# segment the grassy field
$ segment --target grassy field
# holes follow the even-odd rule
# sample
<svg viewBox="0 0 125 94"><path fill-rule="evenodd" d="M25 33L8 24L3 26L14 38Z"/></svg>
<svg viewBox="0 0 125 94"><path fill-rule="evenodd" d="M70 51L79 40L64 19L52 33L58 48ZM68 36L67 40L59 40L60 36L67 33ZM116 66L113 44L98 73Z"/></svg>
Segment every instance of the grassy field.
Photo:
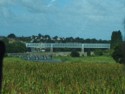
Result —
<svg viewBox="0 0 125 94"><path fill-rule="evenodd" d="M65 57L53 57L59 59L60 59L65 63L117 63L109 56L97 56L83 57L72 57L69 56Z"/></svg>
<svg viewBox="0 0 125 94"><path fill-rule="evenodd" d="M118 64L113 61L111 57L107 57L101 56L103 57L86 57L76 58L66 57L60 58L63 60L68 63L45 63L30 62L15 58L5 58L4 62L3 75L3 83L2 94L125 94L125 69L123 65ZM73 63L69 63L70 61Z"/></svg>

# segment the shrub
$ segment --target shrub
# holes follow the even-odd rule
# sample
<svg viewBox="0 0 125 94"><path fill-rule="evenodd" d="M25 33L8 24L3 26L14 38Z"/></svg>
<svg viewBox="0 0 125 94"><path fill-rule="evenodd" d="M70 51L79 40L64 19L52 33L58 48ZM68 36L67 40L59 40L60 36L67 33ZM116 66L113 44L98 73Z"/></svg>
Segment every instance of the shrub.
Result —
<svg viewBox="0 0 125 94"><path fill-rule="evenodd" d="M125 63L125 42L120 45L115 47L114 52L112 54L113 59L117 62L120 63Z"/></svg>
<svg viewBox="0 0 125 94"><path fill-rule="evenodd" d="M80 55L78 51L74 50L73 50L70 55L72 57L79 57Z"/></svg>
<svg viewBox="0 0 125 94"><path fill-rule="evenodd" d="M99 49L98 49L94 51L95 55L100 56L104 55L103 54L103 51Z"/></svg>
<svg viewBox="0 0 125 94"><path fill-rule="evenodd" d="M20 42L16 42L12 43L8 43L10 44L6 45L7 53L21 53L26 52L26 47L24 43Z"/></svg>

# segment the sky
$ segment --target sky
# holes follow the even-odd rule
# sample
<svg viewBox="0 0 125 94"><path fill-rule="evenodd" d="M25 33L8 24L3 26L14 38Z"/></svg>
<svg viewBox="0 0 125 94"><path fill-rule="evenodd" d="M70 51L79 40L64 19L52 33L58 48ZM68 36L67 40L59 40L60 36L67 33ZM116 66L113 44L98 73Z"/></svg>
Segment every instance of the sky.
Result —
<svg viewBox="0 0 125 94"><path fill-rule="evenodd" d="M112 31L116 31L121 30L122 34L124 30L123 21L125 17L125 0L0 0L0 35L2 36L6 36L11 33L13 33L18 36L28 36L37 35L40 33L43 35L57 36L62 37L80 37L85 39L88 38L104 39L107 40L111 39L111 37Z"/></svg>

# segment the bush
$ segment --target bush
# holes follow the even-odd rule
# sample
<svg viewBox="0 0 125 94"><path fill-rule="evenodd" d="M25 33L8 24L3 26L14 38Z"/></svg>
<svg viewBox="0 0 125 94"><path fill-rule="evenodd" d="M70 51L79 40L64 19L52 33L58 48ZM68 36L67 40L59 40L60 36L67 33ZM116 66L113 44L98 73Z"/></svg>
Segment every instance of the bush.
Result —
<svg viewBox="0 0 125 94"><path fill-rule="evenodd" d="M114 52L112 54L113 59L118 63L124 63L125 65L125 42L120 45L115 47Z"/></svg>
<svg viewBox="0 0 125 94"><path fill-rule="evenodd" d="M10 43L6 45L7 53L21 53L26 52L26 47L24 43L18 42L13 42L15 43Z"/></svg>
<svg viewBox="0 0 125 94"><path fill-rule="evenodd" d="M70 55L72 57L80 57L80 55L78 51L73 50Z"/></svg>
<svg viewBox="0 0 125 94"><path fill-rule="evenodd" d="M98 49L94 51L95 55L100 56L104 55L103 54L103 51L99 49Z"/></svg>

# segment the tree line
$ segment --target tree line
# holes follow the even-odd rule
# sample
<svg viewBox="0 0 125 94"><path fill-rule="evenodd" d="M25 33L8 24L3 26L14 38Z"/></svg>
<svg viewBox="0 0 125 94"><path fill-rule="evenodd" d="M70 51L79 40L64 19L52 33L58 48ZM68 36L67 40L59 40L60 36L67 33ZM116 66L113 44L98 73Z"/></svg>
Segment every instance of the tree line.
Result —
<svg viewBox="0 0 125 94"><path fill-rule="evenodd" d="M66 43L70 42L70 43L74 42L75 44L75 42L80 43L110 43L111 45L112 55L114 59L116 59L117 62L121 62L119 58L120 56L121 58L121 49L120 49L122 42L123 44L123 39L122 34L120 30L116 31L113 31L111 36L111 40L106 40L88 39L90 38L86 39L78 37L75 38L71 37L64 38L56 36L55 37L51 37L48 35L44 35L38 34L36 37L35 35L27 37L21 36L22 37L17 36L14 34L10 34L7 36L2 38L2 39L4 42L6 46L7 52L8 53L22 53L27 51L27 49L25 45L26 42L39 43L39 42L46 43ZM59 51L61 50L59 49L55 49ZM60 49L63 51L63 50L65 51L64 49ZM65 49L68 51L69 51L69 49Z"/></svg>
<svg viewBox="0 0 125 94"><path fill-rule="evenodd" d="M93 39L88 39L90 38L86 39L78 37L74 38L73 37L69 37L63 38L65 37L60 37L56 36L52 37L48 35L45 35L39 34L35 36L35 35L30 36L26 37L22 36L21 37L17 36L13 33L12 33L7 36L2 37L2 39L4 42L6 46L6 50L7 48L6 52L9 53L19 53L26 52L28 50L25 45L25 43L29 42L36 43L42 43L40 42L45 43L108 43L111 41L109 40L103 40L99 39L101 40ZM63 50L65 51L69 51L69 49L55 49L58 51Z"/></svg>
<svg viewBox="0 0 125 94"><path fill-rule="evenodd" d="M39 42L46 43L70 43L68 42L73 43L75 42L80 43L110 43L110 40L104 40L100 39L98 40L95 38L89 39L91 38L83 39L85 38L75 37L77 38L71 37L65 37L67 38L63 37L60 37L56 36L52 37L48 35L41 35L43 34L33 35L28 37L24 37L24 36L19 37L14 34L10 34L6 37L9 38L11 38L26 42L39 43Z"/></svg>
<svg viewBox="0 0 125 94"><path fill-rule="evenodd" d="M65 37L60 37L56 36L52 37L48 35L43 35L39 34L36 36L33 35L31 38L31 42L36 43L42 42L45 43L70 43L68 42L73 43L75 42L80 43L108 43L111 41L107 40L102 40L100 39L98 40L94 38L91 39L89 38L86 39L78 37L74 38L75 37L69 37L63 38Z"/></svg>

